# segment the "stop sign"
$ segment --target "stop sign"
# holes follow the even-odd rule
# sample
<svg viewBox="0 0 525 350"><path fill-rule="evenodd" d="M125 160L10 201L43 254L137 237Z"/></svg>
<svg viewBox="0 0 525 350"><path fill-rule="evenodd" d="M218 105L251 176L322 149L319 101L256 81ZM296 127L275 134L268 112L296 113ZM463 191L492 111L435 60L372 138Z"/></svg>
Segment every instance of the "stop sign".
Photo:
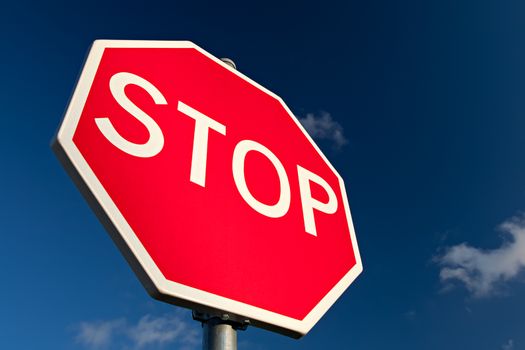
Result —
<svg viewBox="0 0 525 350"><path fill-rule="evenodd" d="M158 299L202 311L220 311L249 320L253 324L296 337L306 334L357 276L362 268L343 181L280 98L192 43L183 41L107 41L95 41L90 51L54 144L54 149L151 295Z"/></svg>

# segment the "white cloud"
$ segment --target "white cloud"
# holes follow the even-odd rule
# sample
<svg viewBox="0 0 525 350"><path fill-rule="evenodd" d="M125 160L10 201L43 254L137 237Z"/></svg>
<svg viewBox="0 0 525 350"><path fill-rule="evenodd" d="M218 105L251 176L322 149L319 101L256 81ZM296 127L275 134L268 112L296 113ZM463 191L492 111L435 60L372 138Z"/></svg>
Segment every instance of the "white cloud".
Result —
<svg viewBox="0 0 525 350"><path fill-rule="evenodd" d="M500 229L508 235L510 239L505 240L499 248L488 250L484 250L472 247L465 243L448 248L443 255L434 259L441 266L440 275L441 282L448 283L454 281L459 281L469 290L474 297L488 297L498 292L502 284L516 277L525 266L525 217L517 217L509 220L500 225Z"/></svg>
<svg viewBox="0 0 525 350"><path fill-rule="evenodd" d="M156 317L149 315L144 316L134 324L129 322L125 319L118 319L105 321L83 322L78 325L75 340L84 346L91 349L124 348L142 349L146 347L161 347L167 344L175 344L184 349L197 349L200 342L200 336L196 326L191 319L185 320L182 315L177 314L173 315Z"/></svg>
<svg viewBox="0 0 525 350"><path fill-rule="evenodd" d="M90 348L97 349L105 348L109 345L116 330L122 327L125 321L122 319L115 319L117 320L90 322L81 322L78 326L76 341Z"/></svg>
<svg viewBox="0 0 525 350"><path fill-rule="evenodd" d="M185 345L196 345L198 342L198 333L189 324L178 317L157 317L157 318L147 315L140 319L137 325L128 328L128 335L133 341L137 348L141 348L148 345L155 344L162 345L166 343L170 343L177 340Z"/></svg>
<svg viewBox="0 0 525 350"><path fill-rule="evenodd" d="M326 140L332 142L334 148L339 149L348 142L343 133L343 128L338 122L334 121L331 115L326 112L322 112L319 116L312 113L308 113L305 118L300 118L299 121L310 135L313 139Z"/></svg>
<svg viewBox="0 0 525 350"><path fill-rule="evenodd" d="M514 343L513 339L509 339L508 342L502 345L502 350L513 350L514 348Z"/></svg>

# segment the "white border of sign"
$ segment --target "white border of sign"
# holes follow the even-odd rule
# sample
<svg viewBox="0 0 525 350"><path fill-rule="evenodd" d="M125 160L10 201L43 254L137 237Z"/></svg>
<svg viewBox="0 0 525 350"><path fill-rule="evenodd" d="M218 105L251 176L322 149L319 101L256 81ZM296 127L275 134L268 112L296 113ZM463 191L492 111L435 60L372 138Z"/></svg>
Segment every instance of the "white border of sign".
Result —
<svg viewBox="0 0 525 350"><path fill-rule="evenodd" d="M252 324L297 338L306 334L318 321L363 270L343 180L280 97L250 79L196 45L188 41L146 41L124 40L96 40L92 46L65 114L64 119L52 146L57 155L108 231L150 294L155 298L175 304L205 312L212 311L228 312L249 320ZM74 143L73 137L105 48L193 48L246 81L278 100L330 168L338 177L356 260L356 264L326 295L303 320L299 320L184 285L167 280L156 265L98 179Z"/></svg>

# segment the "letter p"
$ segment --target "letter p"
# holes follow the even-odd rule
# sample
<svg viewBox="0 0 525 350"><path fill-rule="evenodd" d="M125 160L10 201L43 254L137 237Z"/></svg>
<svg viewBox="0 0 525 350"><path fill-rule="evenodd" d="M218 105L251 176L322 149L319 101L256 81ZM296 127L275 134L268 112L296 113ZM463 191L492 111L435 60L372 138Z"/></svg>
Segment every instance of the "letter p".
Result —
<svg viewBox="0 0 525 350"><path fill-rule="evenodd" d="M298 165L297 164L301 201L304 221L305 231L313 236L317 236L316 226L314 216L314 209L327 214L332 214L336 212L338 205L337 198L334 191L326 181L316 174ZM326 192L328 196L328 201L325 203L318 200L312 197L310 182L314 182L322 187Z"/></svg>

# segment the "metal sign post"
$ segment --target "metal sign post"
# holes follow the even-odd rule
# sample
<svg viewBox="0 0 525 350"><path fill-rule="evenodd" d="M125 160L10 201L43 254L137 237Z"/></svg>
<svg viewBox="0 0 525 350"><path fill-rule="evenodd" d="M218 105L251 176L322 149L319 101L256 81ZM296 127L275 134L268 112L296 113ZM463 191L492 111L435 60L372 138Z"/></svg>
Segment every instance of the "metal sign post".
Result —
<svg viewBox="0 0 525 350"><path fill-rule="evenodd" d="M237 330L245 330L250 323L249 320L240 321L232 318L229 314L215 315L193 311L193 319L202 323L203 333L202 350L237 350Z"/></svg>
<svg viewBox="0 0 525 350"><path fill-rule="evenodd" d="M203 350L237 350L237 333L233 326L229 324L221 322L220 318L215 318L203 324Z"/></svg>

